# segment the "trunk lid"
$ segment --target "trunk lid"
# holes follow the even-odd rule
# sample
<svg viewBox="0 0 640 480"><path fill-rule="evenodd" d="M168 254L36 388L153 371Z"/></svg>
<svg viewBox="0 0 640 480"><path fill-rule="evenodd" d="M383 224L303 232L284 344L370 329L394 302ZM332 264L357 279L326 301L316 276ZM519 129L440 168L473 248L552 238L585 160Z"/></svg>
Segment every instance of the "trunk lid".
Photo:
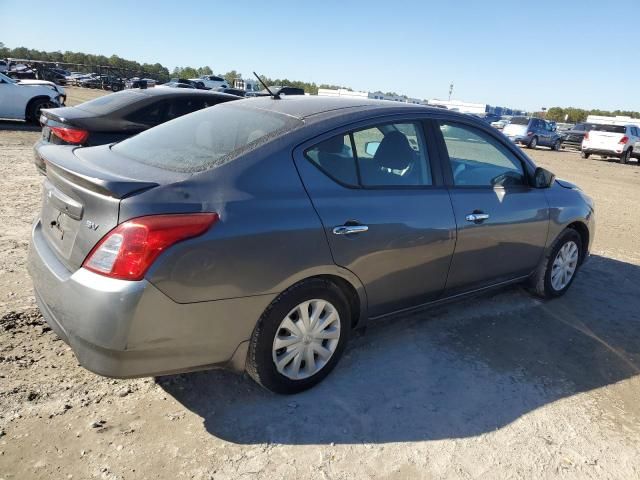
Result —
<svg viewBox="0 0 640 480"><path fill-rule="evenodd" d="M78 269L90 251L104 235L118 224L120 203L121 199L152 188L175 179L162 172L158 172L143 165L132 165L133 162L111 152L109 146L86 148L46 145L38 148L38 153L46 162L46 177L43 187L43 197L41 213L42 230L47 242L58 257L72 272Z"/></svg>
<svg viewBox="0 0 640 480"><path fill-rule="evenodd" d="M589 132L589 142L591 148L599 148L614 149L618 144L623 137L625 133L621 133L602 131L593 130Z"/></svg>

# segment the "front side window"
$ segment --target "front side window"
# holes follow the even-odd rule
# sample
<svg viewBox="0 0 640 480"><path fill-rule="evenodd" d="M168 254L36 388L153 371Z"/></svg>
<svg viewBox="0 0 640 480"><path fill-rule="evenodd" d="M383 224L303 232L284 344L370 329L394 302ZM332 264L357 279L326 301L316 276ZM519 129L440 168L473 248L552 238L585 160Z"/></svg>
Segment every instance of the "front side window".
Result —
<svg viewBox="0 0 640 480"><path fill-rule="evenodd" d="M440 122L440 128L443 134L449 158L455 186L502 187L526 184L526 179L522 163L508 148L492 136L481 130L467 125L445 122Z"/></svg>
<svg viewBox="0 0 640 480"><path fill-rule="evenodd" d="M305 157L334 179L351 186L375 187L422 186L433 184L427 151L420 123L396 123L381 125L336 136L305 151Z"/></svg>

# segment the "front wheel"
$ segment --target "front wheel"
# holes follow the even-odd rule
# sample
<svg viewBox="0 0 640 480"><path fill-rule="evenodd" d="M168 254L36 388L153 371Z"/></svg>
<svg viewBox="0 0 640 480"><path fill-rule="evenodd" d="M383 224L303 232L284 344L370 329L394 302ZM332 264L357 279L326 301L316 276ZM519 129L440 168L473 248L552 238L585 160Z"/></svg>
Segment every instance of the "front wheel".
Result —
<svg viewBox="0 0 640 480"><path fill-rule="evenodd" d="M552 150L557 151L559 151L561 148L561 142L560 140L556 140L552 147Z"/></svg>
<svg viewBox="0 0 640 480"><path fill-rule="evenodd" d="M41 110L49 108L55 108L57 105L50 100L46 99L37 99L32 102L29 108L27 119L30 123L39 124L39 120L41 115Z"/></svg>
<svg viewBox="0 0 640 480"><path fill-rule="evenodd" d="M303 391L314 386L326 377L337 363L347 342L351 323L349 303L340 289L332 282L322 279L310 279L297 284L281 294L266 310L258 322L251 339L246 364L246 371L258 384L276 393L291 394Z"/></svg>
<svg viewBox="0 0 640 480"><path fill-rule="evenodd" d="M540 297L549 299L563 295L569 288L574 279L581 261L582 249L582 241L580 236L575 230L568 228L563 231L559 236L549 254L543 258L538 268L530 280L530 285L532 293Z"/></svg>
<svg viewBox="0 0 640 480"><path fill-rule="evenodd" d="M535 149L537 147L538 141L537 137L534 136L529 143L527 147L531 149Z"/></svg>

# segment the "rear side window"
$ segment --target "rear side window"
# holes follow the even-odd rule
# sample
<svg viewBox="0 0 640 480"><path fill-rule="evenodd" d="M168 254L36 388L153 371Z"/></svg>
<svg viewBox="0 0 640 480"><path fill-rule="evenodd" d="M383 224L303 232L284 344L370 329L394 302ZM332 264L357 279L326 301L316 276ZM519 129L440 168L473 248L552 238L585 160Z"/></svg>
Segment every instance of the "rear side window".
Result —
<svg viewBox="0 0 640 480"><path fill-rule="evenodd" d="M529 119L525 117L513 117L510 122L511 124L520 125L528 125L529 123Z"/></svg>
<svg viewBox="0 0 640 480"><path fill-rule="evenodd" d="M276 113L238 106L238 102L228 102L209 109L204 109L163 124L114 145L113 150L136 161L168 170L183 172L196 172L219 166L236 158L240 155L302 125L301 121L292 117Z"/></svg>
<svg viewBox="0 0 640 480"><path fill-rule="evenodd" d="M342 134L320 143L305 152L305 156L329 176L344 184L360 187L379 187L418 186L432 185L432 176L421 123L404 123L386 124Z"/></svg>
<svg viewBox="0 0 640 480"><path fill-rule="evenodd" d="M170 103L166 100L160 100L139 109L127 115L126 119L136 123L138 123L150 126L157 125L166 121L167 121L167 111Z"/></svg>

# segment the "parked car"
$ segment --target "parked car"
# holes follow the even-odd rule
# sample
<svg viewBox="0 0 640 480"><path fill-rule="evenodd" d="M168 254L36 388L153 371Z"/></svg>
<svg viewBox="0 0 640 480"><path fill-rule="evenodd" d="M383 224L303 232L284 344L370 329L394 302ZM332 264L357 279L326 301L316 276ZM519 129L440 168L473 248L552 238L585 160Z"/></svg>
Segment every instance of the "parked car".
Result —
<svg viewBox="0 0 640 480"><path fill-rule="evenodd" d="M229 88L229 86L225 79L219 76L215 75L204 75L199 78L188 79L191 81L202 83L203 87L207 89Z"/></svg>
<svg viewBox="0 0 640 480"><path fill-rule="evenodd" d="M8 72L9 68L8 62L3 60L0 60L0 73L4 73L6 74Z"/></svg>
<svg viewBox="0 0 640 480"><path fill-rule="evenodd" d="M226 93L238 96L245 97L247 92L245 90L237 88L225 88L221 87L216 89L215 90L219 92Z"/></svg>
<svg viewBox="0 0 640 480"><path fill-rule="evenodd" d="M582 143L584 137L587 132L594 128L594 124L586 123L577 123L568 130L561 132L562 140L562 147L564 148L581 149Z"/></svg>
<svg viewBox="0 0 640 480"><path fill-rule="evenodd" d="M418 309L512 283L526 282L535 294L550 299L566 292L589 253L594 227L593 203L581 190L533 163L524 153L486 123L466 115L414 105L358 99L292 96L279 100L267 98L230 102L184 116L111 146L77 148L46 145L37 150L47 162L42 209L32 231L29 266L38 306L55 332L70 345L83 366L102 375L121 377L152 375L214 367L244 368L257 382L274 392L291 393L307 389L323 379L334 368L354 328L365 327L368 321Z"/></svg>
<svg viewBox="0 0 640 480"><path fill-rule="evenodd" d="M157 83L156 80L149 78L145 78L133 77L125 82L125 88L149 88L155 87ZM144 87L143 86L144 83Z"/></svg>
<svg viewBox="0 0 640 480"><path fill-rule="evenodd" d="M40 119L43 128L40 140L36 143L34 160L37 167L41 172L45 172L45 164L38 154L40 147L48 144L94 146L117 142L137 134L152 127L181 116L204 108L240 98L235 96L214 92L159 89L148 90L126 90L97 98L73 107L57 108L43 110Z"/></svg>
<svg viewBox="0 0 640 480"><path fill-rule="evenodd" d="M284 86L270 86L269 89L274 95L280 95L284 96L289 95L305 95L304 89L296 87ZM259 92L258 91L256 96L270 96L271 94L265 88Z"/></svg>
<svg viewBox="0 0 640 480"><path fill-rule="evenodd" d="M499 130L503 130L505 126L509 123L509 120L507 119L502 119L495 121L491 122L491 126Z"/></svg>
<svg viewBox="0 0 640 480"><path fill-rule="evenodd" d="M63 106L66 99L66 96L63 88L49 81L37 80L17 80L0 73L0 118L22 120L37 123L42 109Z"/></svg>
<svg viewBox="0 0 640 480"><path fill-rule="evenodd" d="M589 158L590 155L595 154L604 157L611 157L618 158L621 164L626 164L632 158L640 158L640 128L634 125L604 125L594 124L592 129L585 134L581 146L582 158Z"/></svg>
<svg viewBox="0 0 640 480"><path fill-rule="evenodd" d="M534 149L538 146L547 146L554 150L558 150L561 148L562 140L561 136L556 132L552 124L542 119L523 117L513 117L503 130L504 135L515 143L524 145L528 148Z"/></svg>
<svg viewBox="0 0 640 480"><path fill-rule="evenodd" d="M193 85L189 83L175 82L171 81L164 84L159 85L159 87L174 88L191 89L195 89L197 88Z"/></svg>

